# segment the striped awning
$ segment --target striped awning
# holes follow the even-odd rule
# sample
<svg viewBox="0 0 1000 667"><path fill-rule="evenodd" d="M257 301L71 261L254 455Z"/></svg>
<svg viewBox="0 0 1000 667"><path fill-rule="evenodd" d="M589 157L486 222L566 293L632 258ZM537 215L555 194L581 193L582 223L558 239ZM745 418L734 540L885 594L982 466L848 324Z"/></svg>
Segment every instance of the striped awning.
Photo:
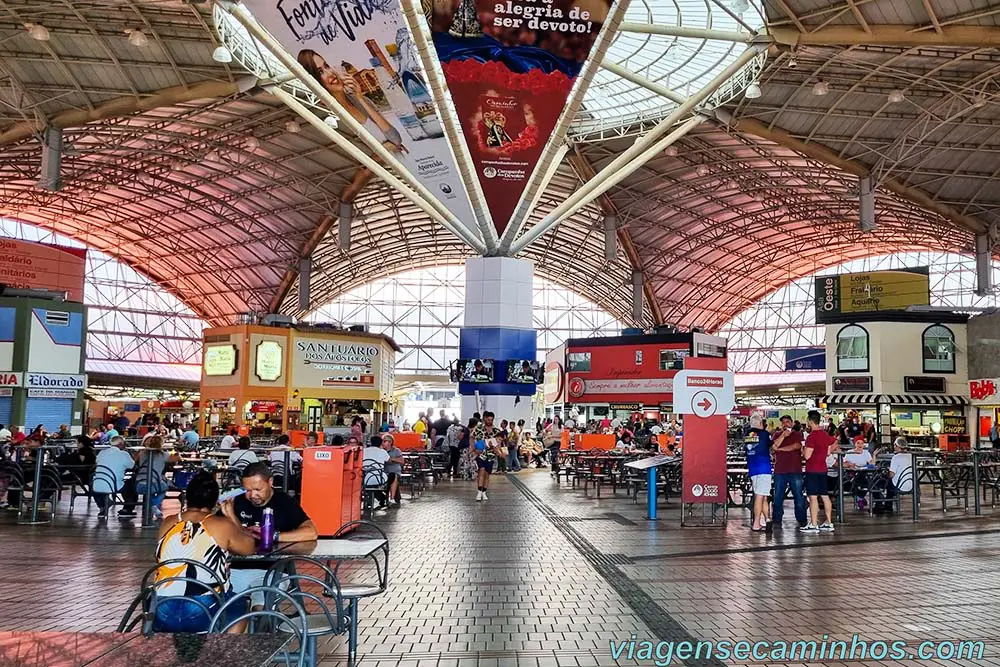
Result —
<svg viewBox="0 0 1000 667"><path fill-rule="evenodd" d="M900 395L869 394L833 394L823 396L821 402L831 406L874 406L879 404L900 405L957 406L967 405L969 401L966 397L953 395L908 394Z"/></svg>
<svg viewBox="0 0 1000 667"><path fill-rule="evenodd" d="M926 405L959 406L966 405L970 402L966 397L953 395L911 394L906 394L902 395L882 395L881 402L887 403L893 405Z"/></svg>
<svg viewBox="0 0 1000 667"><path fill-rule="evenodd" d="M878 402L879 395L875 394L831 394L822 397L821 402L831 406L875 406Z"/></svg>

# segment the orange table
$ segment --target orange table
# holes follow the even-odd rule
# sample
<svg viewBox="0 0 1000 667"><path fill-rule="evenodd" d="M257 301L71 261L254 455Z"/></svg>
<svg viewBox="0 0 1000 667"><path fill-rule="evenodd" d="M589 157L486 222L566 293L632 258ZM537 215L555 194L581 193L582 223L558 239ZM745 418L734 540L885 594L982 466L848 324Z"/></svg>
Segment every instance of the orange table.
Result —
<svg viewBox="0 0 1000 667"><path fill-rule="evenodd" d="M395 446L402 450L423 450L425 447L424 441L420 434L412 431L402 431L389 434L393 437Z"/></svg>

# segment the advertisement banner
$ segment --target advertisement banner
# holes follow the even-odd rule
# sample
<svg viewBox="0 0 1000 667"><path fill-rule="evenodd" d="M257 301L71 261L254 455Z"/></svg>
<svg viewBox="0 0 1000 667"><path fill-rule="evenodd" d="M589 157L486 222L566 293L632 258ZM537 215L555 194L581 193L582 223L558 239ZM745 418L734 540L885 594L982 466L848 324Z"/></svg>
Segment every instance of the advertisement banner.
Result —
<svg viewBox="0 0 1000 667"><path fill-rule="evenodd" d="M813 348L807 348L789 349L785 350L785 371L791 371L826 370L825 347L815 347Z"/></svg>
<svg viewBox="0 0 1000 667"><path fill-rule="evenodd" d="M434 43L490 211L499 235L503 233L565 104L575 81L609 13L611 0L433 0L432 30Z"/></svg>
<svg viewBox="0 0 1000 667"><path fill-rule="evenodd" d="M711 410L684 415L683 423L682 503L722 503L726 501L727 487L727 468L726 459L728 418L726 414L716 414ZM727 360L723 359L699 358L688 358L685 362L685 371L726 371Z"/></svg>
<svg viewBox="0 0 1000 667"><path fill-rule="evenodd" d="M243 0L258 22L361 124L402 162L406 169L430 190L460 222L471 225L474 217L425 79L417 52L398 3L390 0L347 0L343 2L318 2L314 0Z"/></svg>
<svg viewBox="0 0 1000 667"><path fill-rule="evenodd" d="M927 266L894 270L866 272L819 277L815 279L816 322L823 323L844 319L838 316L889 311L901 311L912 305L930 305L929 270Z"/></svg>
<svg viewBox="0 0 1000 667"><path fill-rule="evenodd" d="M68 292L68 301L82 302L84 294L84 280L86 264L86 250L11 239L0 239L0 284L19 289L43 289Z"/></svg>

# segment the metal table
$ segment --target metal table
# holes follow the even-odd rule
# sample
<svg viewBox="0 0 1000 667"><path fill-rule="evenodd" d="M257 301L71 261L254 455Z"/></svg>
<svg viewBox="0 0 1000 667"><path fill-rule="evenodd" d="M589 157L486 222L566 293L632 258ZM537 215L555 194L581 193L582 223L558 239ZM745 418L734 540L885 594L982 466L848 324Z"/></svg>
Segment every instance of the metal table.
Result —
<svg viewBox="0 0 1000 667"><path fill-rule="evenodd" d="M0 656L17 656L13 663L23 667L49 667L53 665L71 665L75 667L133 667L138 664L155 664L160 667L263 667L270 664L275 657L292 639L292 633L258 634L156 634L147 639L136 633L0 632Z"/></svg>

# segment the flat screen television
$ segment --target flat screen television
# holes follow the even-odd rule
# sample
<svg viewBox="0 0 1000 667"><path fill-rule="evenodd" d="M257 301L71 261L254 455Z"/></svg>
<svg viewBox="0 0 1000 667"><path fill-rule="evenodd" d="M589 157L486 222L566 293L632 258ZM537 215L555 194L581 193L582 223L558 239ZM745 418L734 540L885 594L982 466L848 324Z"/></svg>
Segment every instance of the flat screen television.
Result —
<svg viewBox="0 0 1000 667"><path fill-rule="evenodd" d="M534 360L508 360L506 382L511 383L538 384L539 380L540 367L538 362Z"/></svg>
<svg viewBox="0 0 1000 667"><path fill-rule="evenodd" d="M456 381L462 382L481 383L488 383L494 381L494 360L490 359L461 359L456 362Z"/></svg>

